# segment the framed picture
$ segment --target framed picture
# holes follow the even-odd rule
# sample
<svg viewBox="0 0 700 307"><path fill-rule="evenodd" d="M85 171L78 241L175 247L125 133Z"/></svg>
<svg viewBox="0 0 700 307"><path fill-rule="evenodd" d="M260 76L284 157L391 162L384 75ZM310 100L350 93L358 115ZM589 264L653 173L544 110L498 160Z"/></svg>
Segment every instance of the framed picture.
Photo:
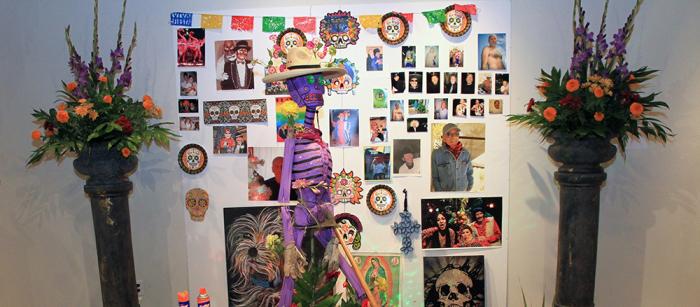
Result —
<svg viewBox="0 0 700 307"><path fill-rule="evenodd" d="M424 306L429 307L434 307L449 306L443 302L455 303L450 306L476 306L480 307L487 306L485 292L485 273L484 256L441 256L437 257L423 257L424 287Z"/></svg>

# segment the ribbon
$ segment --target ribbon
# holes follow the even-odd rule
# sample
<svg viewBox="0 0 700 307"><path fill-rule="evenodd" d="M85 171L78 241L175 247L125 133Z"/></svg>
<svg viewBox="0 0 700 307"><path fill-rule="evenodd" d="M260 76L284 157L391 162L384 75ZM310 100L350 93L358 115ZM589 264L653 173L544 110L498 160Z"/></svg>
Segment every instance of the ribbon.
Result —
<svg viewBox="0 0 700 307"><path fill-rule="evenodd" d="M437 9L439 10L428 11L422 12L429 24L433 24L442 23L446 21L446 17L444 9Z"/></svg>
<svg viewBox="0 0 700 307"><path fill-rule="evenodd" d="M294 27L300 30L305 33L312 33L316 32L316 18L314 17L294 17L293 19L293 23Z"/></svg>
<svg viewBox="0 0 700 307"><path fill-rule="evenodd" d="M471 15L476 15L477 13L477 6L472 4L466 5L455 4L454 7L455 10L459 10L460 11L465 12Z"/></svg>
<svg viewBox="0 0 700 307"><path fill-rule="evenodd" d="M241 31L252 32L253 30L254 24L254 20L253 16L232 16L231 19L231 24L230 26L232 30L237 31Z"/></svg>
<svg viewBox="0 0 700 307"><path fill-rule="evenodd" d="M285 24L285 17L275 16L267 16L263 17L263 32L280 32L284 30Z"/></svg>
<svg viewBox="0 0 700 307"><path fill-rule="evenodd" d="M369 29L370 28L380 28L381 26L381 19L382 15L363 15L359 16L359 21L362 27Z"/></svg>
<svg viewBox="0 0 700 307"><path fill-rule="evenodd" d="M192 18L193 14L191 13L179 12L174 12L170 14L170 25L177 26L184 26L191 27L192 25Z"/></svg>
<svg viewBox="0 0 700 307"><path fill-rule="evenodd" d="M208 29L221 29L221 28L223 24L223 15L203 14L201 16L201 28Z"/></svg>

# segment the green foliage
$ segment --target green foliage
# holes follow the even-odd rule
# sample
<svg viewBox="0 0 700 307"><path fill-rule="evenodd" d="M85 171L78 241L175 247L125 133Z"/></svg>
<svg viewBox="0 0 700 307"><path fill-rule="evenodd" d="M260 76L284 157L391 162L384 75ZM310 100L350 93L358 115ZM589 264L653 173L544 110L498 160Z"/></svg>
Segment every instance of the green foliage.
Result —
<svg viewBox="0 0 700 307"><path fill-rule="evenodd" d="M341 294L333 294L334 286L337 279L337 274L330 277L326 273L326 271L318 261L312 261L309 265L306 272L295 282L295 293L292 301L300 307L334 307L341 298Z"/></svg>

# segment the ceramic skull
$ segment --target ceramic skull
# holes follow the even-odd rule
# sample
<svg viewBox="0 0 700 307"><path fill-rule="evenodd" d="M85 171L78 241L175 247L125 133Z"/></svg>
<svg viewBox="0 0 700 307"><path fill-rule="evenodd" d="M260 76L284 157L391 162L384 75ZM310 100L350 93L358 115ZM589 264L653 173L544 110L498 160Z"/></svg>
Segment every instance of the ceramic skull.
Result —
<svg viewBox="0 0 700 307"><path fill-rule="evenodd" d="M231 105L233 106L229 106L228 110L230 118L234 121L238 120L238 119L240 112L240 107L236 105Z"/></svg>
<svg viewBox="0 0 700 307"><path fill-rule="evenodd" d="M218 121L221 114L221 110L219 106L211 106L209 109L209 114L211 118L212 121Z"/></svg>
<svg viewBox="0 0 700 307"><path fill-rule="evenodd" d="M262 109L261 105L257 104L254 104L250 106L251 117L252 115L253 119L260 119L262 113Z"/></svg>
<svg viewBox="0 0 700 307"><path fill-rule="evenodd" d="M440 275L435 284L436 290L439 296L438 302L443 306L467 306L467 303L471 302L472 300L471 290L474 284L468 274L458 269L448 269Z"/></svg>
<svg viewBox="0 0 700 307"><path fill-rule="evenodd" d="M209 198L208 193L204 190L200 188L195 188L190 190L186 194L186 207L190 215L191 220L196 221L203 221L207 210L209 206Z"/></svg>

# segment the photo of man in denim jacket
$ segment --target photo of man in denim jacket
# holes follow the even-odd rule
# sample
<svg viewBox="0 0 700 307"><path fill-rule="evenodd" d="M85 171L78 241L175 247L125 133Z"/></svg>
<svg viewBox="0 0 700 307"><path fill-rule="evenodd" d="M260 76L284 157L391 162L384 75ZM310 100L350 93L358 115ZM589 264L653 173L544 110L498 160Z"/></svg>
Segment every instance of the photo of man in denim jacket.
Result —
<svg viewBox="0 0 700 307"><path fill-rule="evenodd" d="M433 191L471 191L473 184L473 169L471 161L471 156L468 150L464 148L459 138L461 129L453 123L447 123L442 130L442 146L434 150L433 149L431 162L432 186Z"/></svg>

